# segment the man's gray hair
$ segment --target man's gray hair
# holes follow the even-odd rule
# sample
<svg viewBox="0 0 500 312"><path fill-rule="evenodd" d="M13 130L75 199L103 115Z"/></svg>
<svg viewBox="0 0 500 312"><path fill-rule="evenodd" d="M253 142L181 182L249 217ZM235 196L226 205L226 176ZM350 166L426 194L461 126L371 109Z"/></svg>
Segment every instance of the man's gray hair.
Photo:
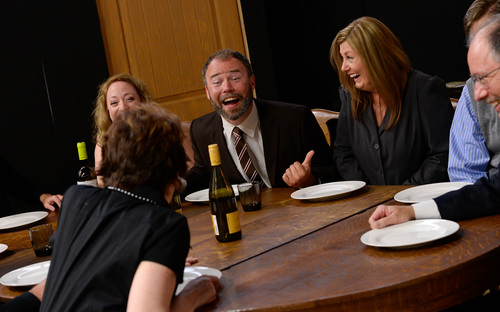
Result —
<svg viewBox="0 0 500 312"><path fill-rule="evenodd" d="M230 58L234 58L240 61L245 66L249 78L253 75L253 70L251 65L247 57L239 52L229 49L224 49L215 52L208 58L202 70L202 77L205 85L207 85L207 81L205 76L207 69L209 65L214 59L221 60L226 60Z"/></svg>
<svg viewBox="0 0 500 312"><path fill-rule="evenodd" d="M485 27L488 27L489 34L487 35L488 41L494 52L494 56L497 62L500 62L500 14L496 14L491 18L490 23Z"/></svg>

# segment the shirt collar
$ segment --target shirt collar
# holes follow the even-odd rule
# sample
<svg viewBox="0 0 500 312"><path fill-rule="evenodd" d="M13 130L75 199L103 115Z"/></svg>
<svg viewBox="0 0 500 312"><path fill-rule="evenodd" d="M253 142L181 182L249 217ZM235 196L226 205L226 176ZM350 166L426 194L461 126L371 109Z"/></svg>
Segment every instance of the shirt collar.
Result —
<svg viewBox="0 0 500 312"><path fill-rule="evenodd" d="M244 121L236 126L244 132L247 136L254 137L254 136L259 125L259 117L257 107L253 101L252 108L250 113ZM229 134L229 138L233 130L236 125L232 124L225 119L221 117L224 131L225 133Z"/></svg>

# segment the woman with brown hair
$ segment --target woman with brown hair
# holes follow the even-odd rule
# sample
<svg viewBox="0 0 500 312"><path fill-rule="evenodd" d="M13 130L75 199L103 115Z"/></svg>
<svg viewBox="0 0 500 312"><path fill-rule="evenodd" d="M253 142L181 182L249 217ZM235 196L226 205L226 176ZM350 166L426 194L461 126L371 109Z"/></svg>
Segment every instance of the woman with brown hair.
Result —
<svg viewBox="0 0 500 312"><path fill-rule="evenodd" d="M110 127L117 113L121 111L133 108L140 103L149 103L155 100L148 90L146 84L138 78L128 74L118 74L110 77L99 86L98 93L95 103L95 107L93 112L94 122L94 140L96 144L94 154L96 171L99 171L102 158L101 141L104 134ZM104 185L101 175L98 175L98 185L103 188Z"/></svg>
<svg viewBox="0 0 500 312"><path fill-rule="evenodd" d="M370 17L361 17L339 32L333 41L330 52L330 59L333 67L338 73L341 84L340 93L342 104L337 129L337 134L334 146L334 159L343 180L361 180L373 185L422 184L447 181L448 137L453 115L453 111L443 80L433 77L411 68L409 59L395 35L382 22Z"/></svg>
<svg viewBox="0 0 500 312"><path fill-rule="evenodd" d="M100 171L102 159L102 152L101 143L104 135L110 127L115 119L116 115L121 111L125 111L130 109L134 109L138 105L147 105L150 103L154 103L154 99L152 95L148 90L146 83L138 78L128 74L118 74L110 77L99 86L98 91L98 95L95 102L95 107L93 112L94 122L94 131L95 149L94 153L95 161L95 169L97 173L98 186L102 187L106 186ZM187 266L197 263L198 259L194 257L188 257L186 261ZM185 148L188 148L186 140L183 143Z"/></svg>

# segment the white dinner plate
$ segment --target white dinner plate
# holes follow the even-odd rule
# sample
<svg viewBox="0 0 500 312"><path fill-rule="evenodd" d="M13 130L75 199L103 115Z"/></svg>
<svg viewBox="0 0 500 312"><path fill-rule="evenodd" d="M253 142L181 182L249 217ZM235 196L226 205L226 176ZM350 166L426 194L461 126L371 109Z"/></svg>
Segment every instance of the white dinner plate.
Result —
<svg viewBox="0 0 500 312"><path fill-rule="evenodd" d="M0 283L6 286L32 286L38 284L46 278L48 274L50 264L50 260L30 265L12 271L4 275L0 279Z"/></svg>
<svg viewBox="0 0 500 312"><path fill-rule="evenodd" d="M367 184L362 181L341 181L339 182L334 182L316 185L304 188L296 191L291 194L292 198L300 200L319 201L329 200L334 199L340 198L346 196L350 193L363 187Z"/></svg>
<svg viewBox="0 0 500 312"><path fill-rule="evenodd" d="M185 197L186 202L187 201L201 203L208 203L209 201L209 189L205 189L190 194ZM239 192L237 186L238 185L232 185L233 190L235 194L235 196L239 196Z"/></svg>
<svg viewBox="0 0 500 312"><path fill-rule="evenodd" d="M218 277L220 279L222 275L221 271L212 268L206 267L197 266L194 266L190 267L185 267L184 272L183 279L183 283L178 285L176 292L176 295L178 295L190 281L200 276L205 275L209 275Z"/></svg>
<svg viewBox="0 0 500 312"><path fill-rule="evenodd" d="M451 191L459 189L466 185L470 185L473 183L459 182L443 182L441 183L437 183L422 185L410 188L397 193L394 197L394 199L400 202L405 203L416 203L432 199Z"/></svg>
<svg viewBox="0 0 500 312"><path fill-rule="evenodd" d="M0 230L10 229L29 224L36 222L45 218L49 213L45 211L35 211L33 212L29 212L12 215L0 218Z"/></svg>
<svg viewBox="0 0 500 312"><path fill-rule="evenodd" d="M14 270L6 274L0 278L0 283L6 286L32 286L37 284L44 280L47 277L50 265L50 260L38 263ZM221 278L222 274L220 270L206 267L196 266L194 267L186 267L184 270L183 283L178 285L176 295L180 293L185 286L192 280L202 275L212 275Z"/></svg>
<svg viewBox="0 0 500 312"><path fill-rule="evenodd" d="M0 244L0 253L2 253L9 248L8 247L8 246L4 244Z"/></svg>
<svg viewBox="0 0 500 312"><path fill-rule="evenodd" d="M397 248L404 247L412 247L437 240L448 236L459 230L459 224L452 221L440 219L426 219L424 220L414 220L403 223L369 231L365 233L361 236L361 241L368 246Z"/></svg>

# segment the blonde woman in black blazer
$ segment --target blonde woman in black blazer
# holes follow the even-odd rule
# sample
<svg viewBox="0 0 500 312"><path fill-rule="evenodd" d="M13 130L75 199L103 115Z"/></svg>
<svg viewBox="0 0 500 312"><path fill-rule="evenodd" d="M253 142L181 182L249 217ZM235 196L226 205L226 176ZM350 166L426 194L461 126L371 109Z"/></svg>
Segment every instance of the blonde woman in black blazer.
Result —
<svg viewBox="0 0 500 312"><path fill-rule="evenodd" d="M334 146L334 160L342 178L346 180L362 180L373 185L423 184L437 182L448 181L447 168L449 132L453 116L453 111L443 80L412 69L408 57L403 50L399 41L383 23L371 17L363 17L354 21L338 33L332 44L330 58L333 66L338 72L341 85L340 96L342 103Z"/></svg>

